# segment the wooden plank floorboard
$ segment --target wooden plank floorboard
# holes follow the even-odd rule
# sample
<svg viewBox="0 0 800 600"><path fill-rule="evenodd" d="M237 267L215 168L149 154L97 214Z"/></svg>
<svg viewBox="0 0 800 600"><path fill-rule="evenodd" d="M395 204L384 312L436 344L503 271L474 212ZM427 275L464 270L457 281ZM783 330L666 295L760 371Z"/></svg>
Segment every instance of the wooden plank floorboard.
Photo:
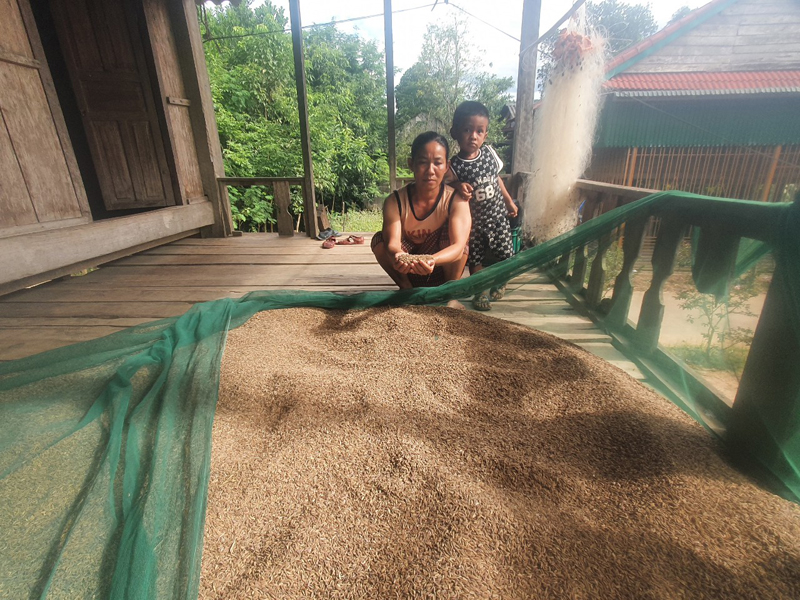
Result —
<svg viewBox="0 0 800 600"><path fill-rule="evenodd" d="M0 317L0 329L23 329L55 327L109 327L124 328L152 321L153 317L111 317L107 318L83 317L58 317L48 316L46 321L38 317Z"/></svg>
<svg viewBox="0 0 800 600"><path fill-rule="evenodd" d="M320 242L301 235L283 239L276 234L247 234L237 238L215 239L187 238L109 263L86 275L62 279L0 297L0 360L12 360L54 348L107 335L133 325L182 314L194 304L226 297L236 298L253 291L286 290L330 291L349 294L365 291L393 291L397 288L376 262L369 247L370 232L364 244L323 249ZM577 313L545 275L531 271L509 282L506 299L494 304L490 315L538 329L576 343L636 376L636 369L608 343L608 338L587 318ZM469 298L463 300L469 308Z"/></svg>
<svg viewBox="0 0 800 600"><path fill-rule="evenodd" d="M202 255L189 254L173 255L136 255L122 259L109 264L114 267L168 265L308 265L341 265L342 257L338 255L329 255L311 256L307 254L297 255L273 254L269 255L259 254L226 254ZM347 265L365 265L374 266L376 262L375 257L371 254L357 254L347 257Z"/></svg>
<svg viewBox="0 0 800 600"><path fill-rule="evenodd" d="M0 328L0 339L4 340L3 346L0 350L0 360L14 360L67 345L99 338L125 329L125 327L51 327L26 329L23 336L19 328Z"/></svg>
<svg viewBox="0 0 800 600"><path fill-rule="evenodd" d="M115 284L132 285L164 286L187 285L203 287L208 286L233 286L237 285L260 286L278 286L291 290L295 285L313 284L317 285L336 284L345 290L351 282L363 285L381 285L391 281L378 264L364 265L240 265L199 265L193 268L183 266L161 265L121 267L108 266L82 277L80 282L72 281L66 282L71 285Z"/></svg>
<svg viewBox="0 0 800 600"><path fill-rule="evenodd" d="M48 303L30 302L26 303L11 303L0 305L0 318L13 318L17 317L34 318L46 315L48 319L54 317L99 318L131 317L155 319L184 314L194 304L187 302L70 302Z"/></svg>
<svg viewBox="0 0 800 600"><path fill-rule="evenodd" d="M174 246L168 245L154 248L140 253L134 256L179 255L215 255L224 254L242 256L254 255L275 256L318 256L335 257L340 259L347 258L351 255L361 255L369 257L374 257L368 246L338 246L331 249L315 248L311 249L304 247L286 247L276 246L264 247L256 246L252 247L228 246ZM343 253L348 253L343 258Z"/></svg>
<svg viewBox="0 0 800 600"><path fill-rule="evenodd" d="M107 284L100 283L90 286L61 286L55 289L45 285L18 292L0 299L0 314L5 303L47 302L55 303L68 302L140 302L144 301L157 302L187 302L192 303L211 301L226 297L237 298L251 292L287 289L282 287L246 286L194 287L190 286L184 287L166 286L162 287L138 286L129 287L121 284ZM395 291L397 287L390 283L384 285L368 286L349 286L345 292L340 286L328 285L311 286L307 285L294 288L303 291L327 291L341 293L357 293L365 291Z"/></svg>

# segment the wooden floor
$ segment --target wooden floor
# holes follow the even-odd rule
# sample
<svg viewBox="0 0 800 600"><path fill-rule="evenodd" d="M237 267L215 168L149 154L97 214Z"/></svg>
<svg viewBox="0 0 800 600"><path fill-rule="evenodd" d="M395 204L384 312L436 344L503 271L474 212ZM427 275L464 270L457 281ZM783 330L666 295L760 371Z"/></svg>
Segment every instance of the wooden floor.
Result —
<svg viewBox="0 0 800 600"><path fill-rule="evenodd" d="M109 263L86 275L68 277L14 293L0 298L0 360L12 360L54 348L107 335L129 326L184 313L194 303L228 297L238 297L255 290L295 289L355 293L363 291L397 289L377 264L370 250L368 236L365 244L322 249L321 242L300 235L282 239L275 234L246 234L240 237L221 239L188 238ZM608 336L599 331L589 319L578 314L545 276L532 272L510 282L506 298L494 304L490 315L549 332L579 345L637 377L643 378L635 366L611 346Z"/></svg>

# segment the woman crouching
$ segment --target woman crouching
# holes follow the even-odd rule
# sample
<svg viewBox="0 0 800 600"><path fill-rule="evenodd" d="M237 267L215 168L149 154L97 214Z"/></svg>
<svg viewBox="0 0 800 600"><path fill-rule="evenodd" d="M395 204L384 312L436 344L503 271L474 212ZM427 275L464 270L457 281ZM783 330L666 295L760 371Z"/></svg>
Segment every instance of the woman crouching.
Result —
<svg viewBox="0 0 800 600"><path fill-rule="evenodd" d="M381 266L401 289L436 286L448 281L461 279L468 256L468 242L471 226L471 217L468 201L442 182L449 168L449 148L447 140L437 133L430 131L418 135L412 143L409 166L414 176L414 182L390 194L384 202L382 231L375 234L371 243L372 250Z"/></svg>

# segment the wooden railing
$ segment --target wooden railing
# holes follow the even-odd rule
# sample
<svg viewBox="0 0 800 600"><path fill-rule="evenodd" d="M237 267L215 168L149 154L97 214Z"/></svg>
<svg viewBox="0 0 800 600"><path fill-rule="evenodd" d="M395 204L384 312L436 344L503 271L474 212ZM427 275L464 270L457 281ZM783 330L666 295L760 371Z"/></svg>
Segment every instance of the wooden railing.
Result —
<svg viewBox="0 0 800 600"><path fill-rule="evenodd" d="M742 237L773 243L779 227L773 205L762 203L740 203L711 198L683 198L675 196L645 215L632 220L592 242L594 257L588 257L586 244L563 255L550 270L551 277L574 305L582 309L611 336L613 344L652 378L660 382L662 391L685 405L694 406L709 427L752 447L763 443L767 432L756 433L749 428L754 403L770 402L770 411L792 413L800 388L800 371L791 357L799 356L797 334L786 324L791 322L790 309L780 299L786 298L784 277L775 276L770 285L733 403L724 401L691 369L658 345L664 316L663 286L674 270L679 247L690 227L701 227L697 253L709 247L728 255L718 259L720 265L732 264ZM580 180L577 185L583 203L582 220L586 221L616 207L649 195L651 191ZM648 223L654 217L660 220L651 259L652 275L643 297L637 323L631 322L628 317L634 293L633 269L640 254ZM610 298L604 298L608 273L605 260L609 247L622 243L622 267L614 282ZM585 286L587 268L590 276Z"/></svg>
<svg viewBox="0 0 800 600"><path fill-rule="evenodd" d="M221 197L227 197L226 186L249 187L260 185L271 186L273 191L277 228L280 236L293 236L295 228L293 218L289 211L291 202L290 189L292 185L301 186L304 200L304 206L308 205L307 199L311 196L305 186L305 180L301 177L222 177L216 179L220 188ZM306 222L306 231L312 231L307 220ZM314 231L313 236L318 232ZM311 218L315 219L316 215Z"/></svg>

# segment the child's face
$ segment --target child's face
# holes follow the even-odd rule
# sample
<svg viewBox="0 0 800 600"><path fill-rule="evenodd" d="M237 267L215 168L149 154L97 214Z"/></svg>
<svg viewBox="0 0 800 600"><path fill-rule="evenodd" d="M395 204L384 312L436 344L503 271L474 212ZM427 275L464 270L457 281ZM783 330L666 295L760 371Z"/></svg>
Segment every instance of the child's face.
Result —
<svg viewBox="0 0 800 600"><path fill-rule="evenodd" d="M484 143L488 132L489 120L483 116L476 115L468 117L458 128L452 128L451 134L458 143L461 151L468 154L476 153Z"/></svg>
<svg viewBox="0 0 800 600"><path fill-rule="evenodd" d="M422 188L438 188L440 185L449 167L449 160L445 149L438 141L431 141L418 151L415 157L409 160L409 167L412 171L414 175L416 185Z"/></svg>

